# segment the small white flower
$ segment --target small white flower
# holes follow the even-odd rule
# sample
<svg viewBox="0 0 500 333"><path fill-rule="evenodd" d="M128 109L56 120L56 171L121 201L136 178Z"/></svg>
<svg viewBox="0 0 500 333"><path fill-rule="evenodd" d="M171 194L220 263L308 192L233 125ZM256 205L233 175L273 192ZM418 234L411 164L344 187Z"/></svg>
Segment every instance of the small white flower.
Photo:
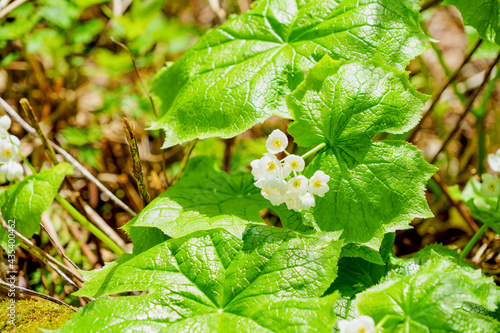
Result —
<svg viewBox="0 0 500 333"><path fill-rule="evenodd" d="M376 333L375 322L371 317L364 315L350 321L346 320L340 320L338 323L338 327L341 333Z"/></svg>
<svg viewBox="0 0 500 333"><path fill-rule="evenodd" d="M10 142L7 140L1 140L0 143L0 164L3 164L8 162L18 156L18 148Z"/></svg>
<svg viewBox="0 0 500 333"><path fill-rule="evenodd" d="M301 209L301 202L300 197L296 192L292 192L288 191L285 196L285 203L288 209L291 210L295 210L297 211Z"/></svg>
<svg viewBox="0 0 500 333"><path fill-rule="evenodd" d="M7 180L11 182L20 179L23 175L24 171L22 165L18 163L11 160L7 163L0 166L0 175L2 176L6 176Z"/></svg>
<svg viewBox="0 0 500 333"><path fill-rule="evenodd" d="M276 179L266 181L262 181L262 186L261 194L267 199L275 206L282 204L285 200L284 195L286 191L286 182Z"/></svg>
<svg viewBox="0 0 500 333"><path fill-rule="evenodd" d="M259 160L255 160L251 162L252 170L252 174L256 180L263 178L267 180L274 179L283 179L282 172L282 167L280 162L274 154L267 153Z"/></svg>
<svg viewBox="0 0 500 333"><path fill-rule="evenodd" d="M488 157L488 163L492 171L493 170L495 172L500 172L500 149L498 149L496 153L489 154Z"/></svg>
<svg viewBox="0 0 500 333"><path fill-rule="evenodd" d="M21 143L18 137L14 135L10 135L10 142L17 147L19 147Z"/></svg>
<svg viewBox="0 0 500 333"><path fill-rule="evenodd" d="M304 210L308 210L313 207L315 206L315 201L314 196L310 193L305 193L304 195L300 197L301 203L301 209Z"/></svg>
<svg viewBox="0 0 500 333"><path fill-rule="evenodd" d="M312 177L311 178L309 184L309 192L313 194L318 196L323 197L325 193L329 191L329 188L328 183L330 179L330 176L326 175L323 171L316 171Z"/></svg>
<svg viewBox="0 0 500 333"><path fill-rule="evenodd" d="M10 129L11 125L11 120L9 116L5 115L0 117L0 129L7 131Z"/></svg>
<svg viewBox="0 0 500 333"><path fill-rule="evenodd" d="M283 151L287 148L288 143L288 139L284 133L282 131L278 130L274 130L270 135L267 140L266 143L266 147L270 153L275 154L279 153Z"/></svg>
<svg viewBox="0 0 500 333"><path fill-rule="evenodd" d="M483 174L482 177L483 182L482 183L480 188L480 192L482 196L487 197L495 197L499 195L500 193L500 181L498 177L488 174Z"/></svg>
<svg viewBox="0 0 500 333"><path fill-rule="evenodd" d="M302 172L304 170L305 164L304 160L299 156L293 154L288 156L284 159L283 172L284 177L288 177L292 171L298 172Z"/></svg>
<svg viewBox="0 0 500 333"><path fill-rule="evenodd" d="M308 190L308 185L309 181L305 176L301 175L300 175L290 179L287 184L288 186L288 190L291 192L296 193L299 195L304 195Z"/></svg>

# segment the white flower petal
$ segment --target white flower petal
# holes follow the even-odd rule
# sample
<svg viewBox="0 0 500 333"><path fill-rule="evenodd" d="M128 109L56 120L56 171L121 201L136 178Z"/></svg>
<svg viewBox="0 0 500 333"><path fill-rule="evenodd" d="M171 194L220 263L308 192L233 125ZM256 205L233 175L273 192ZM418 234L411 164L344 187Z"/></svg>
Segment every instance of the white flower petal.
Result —
<svg viewBox="0 0 500 333"><path fill-rule="evenodd" d="M10 129L11 125L11 120L9 116L5 115L0 117L0 129L7 131Z"/></svg>
<svg viewBox="0 0 500 333"><path fill-rule="evenodd" d="M500 149L495 153L489 154L487 158L490 169L494 171L495 172L500 172Z"/></svg>
<svg viewBox="0 0 500 333"><path fill-rule="evenodd" d="M319 170L315 172L313 176L311 178L309 184L309 192L313 194L318 196L323 197L325 193L329 191L329 188L328 183L330 179L330 176L326 175L324 172Z"/></svg>
<svg viewBox="0 0 500 333"><path fill-rule="evenodd" d="M290 179L287 184L288 186L288 191L295 193L299 195L303 195L308 192L309 181L305 176L301 175L300 175Z"/></svg>
<svg viewBox="0 0 500 333"><path fill-rule="evenodd" d="M5 140L1 140L0 143L0 164L6 163L12 160L18 156L18 148L9 141Z"/></svg>
<svg viewBox="0 0 500 333"><path fill-rule="evenodd" d="M313 195L309 193L307 193L300 197L301 201L301 209L304 210L308 210L313 207L315 206L315 200Z"/></svg>
<svg viewBox="0 0 500 333"><path fill-rule="evenodd" d="M481 184L480 190L480 194L485 197L496 197L500 195L500 181L498 177L488 174L483 174L482 177L483 182Z"/></svg>
<svg viewBox="0 0 500 333"><path fill-rule="evenodd" d="M18 163L13 161L9 161L9 162L0 166L0 175L6 177L8 181L12 182L12 181L16 180L21 179L24 173L24 170L21 164Z"/></svg>
<svg viewBox="0 0 500 333"><path fill-rule="evenodd" d="M19 147L21 143L18 137L14 135L10 135L10 139L11 143L15 145L17 147Z"/></svg>
<svg viewBox="0 0 500 333"><path fill-rule="evenodd" d="M375 322L371 317L367 316L361 316L357 318L350 321L346 320L340 320L338 323L338 327L341 333L357 333L361 332L368 333L376 333Z"/></svg>
<svg viewBox="0 0 500 333"><path fill-rule="evenodd" d="M299 156L291 154L284 159L283 172L284 177L287 177L293 171L298 172L302 172L304 169L305 165L305 161Z"/></svg>
<svg viewBox="0 0 500 333"><path fill-rule="evenodd" d="M266 147L270 153L275 154L279 153L283 151L287 148L288 143L288 139L287 137L282 131L278 130L274 130L270 135L267 140L266 143Z"/></svg>

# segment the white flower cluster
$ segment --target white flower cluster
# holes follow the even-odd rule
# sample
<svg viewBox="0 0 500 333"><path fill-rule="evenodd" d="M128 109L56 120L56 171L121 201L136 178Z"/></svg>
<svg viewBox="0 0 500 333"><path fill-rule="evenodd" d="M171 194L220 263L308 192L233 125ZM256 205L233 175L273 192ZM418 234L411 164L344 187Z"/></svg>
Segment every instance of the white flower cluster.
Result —
<svg viewBox="0 0 500 333"><path fill-rule="evenodd" d="M18 149L20 145L20 141L15 135L10 135L8 131L11 125L11 119L5 115L0 118L0 176L5 177L8 181L12 181L17 180L21 178L24 172L23 167L18 163L14 161L17 156L18 158Z"/></svg>
<svg viewBox="0 0 500 333"><path fill-rule="evenodd" d="M285 203L289 209L298 211L307 210L315 206L315 201L314 194L322 197L329 189L328 182L331 178L322 171L316 171L313 176L309 179L302 175L298 174L304 170L305 164L304 160L299 156L291 154L281 161L273 154L284 152L288 144L288 140L285 134L279 130L274 130L266 141L266 147L269 152L260 159L255 160L251 162L252 173L256 181L255 185L262 189L260 193L275 206Z"/></svg>
<svg viewBox="0 0 500 333"><path fill-rule="evenodd" d="M480 192L484 197L498 197L500 194L500 181L498 177L493 175L487 174L483 174L482 179L483 181L481 185ZM490 169L496 172L500 172L500 148L496 153L488 154L488 162Z"/></svg>
<svg viewBox="0 0 500 333"><path fill-rule="evenodd" d="M357 333L361 332L366 333L376 333L375 321L370 317L364 315L350 321L346 320L339 320L338 326L340 333Z"/></svg>

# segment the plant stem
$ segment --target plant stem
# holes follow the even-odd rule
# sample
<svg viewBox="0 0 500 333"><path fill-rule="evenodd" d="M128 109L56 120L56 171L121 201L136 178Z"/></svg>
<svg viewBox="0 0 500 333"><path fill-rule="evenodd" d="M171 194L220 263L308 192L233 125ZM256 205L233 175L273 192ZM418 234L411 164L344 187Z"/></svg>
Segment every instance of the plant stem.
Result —
<svg viewBox="0 0 500 333"><path fill-rule="evenodd" d="M73 164L75 168L79 170L83 175L85 177L92 182L95 183L98 188L111 198L110 199L127 212L132 216L136 216L135 212L112 192L90 172L79 162L70 154L53 142L49 140L49 144L53 147L55 151L64 157L69 163ZM0 97L0 107L4 109L8 115L10 115L25 131L34 136L38 136L36 130L25 121L4 99Z"/></svg>
<svg viewBox="0 0 500 333"><path fill-rule="evenodd" d="M133 172L135 179L136 179L140 197L141 197L144 207L146 207L149 203L151 201L150 196L147 190L139 154L139 150L134 132L133 127L129 120L124 117L123 119L123 123L126 136L128 142L133 163Z"/></svg>
<svg viewBox="0 0 500 333"><path fill-rule="evenodd" d="M438 158L439 154L444 151L446 147L453 137L458 131L463 121L469 112L472 108L474 102L477 97L489 80L491 72L496 65L500 60L500 51L496 58L487 70L485 74L483 82L481 84L475 91L471 96L467 105L459 120L452 131L448 134L444 140L442 145L438 151L430 161L431 164L434 164Z"/></svg>
<svg viewBox="0 0 500 333"><path fill-rule="evenodd" d="M469 241L464 249L460 255L461 260L462 259L465 259L468 254L473 247L482 235L488 228L488 226L487 224L483 224L481 227L474 235Z"/></svg>
<svg viewBox="0 0 500 333"><path fill-rule="evenodd" d="M56 199L78 222L86 228L100 240L110 248L116 254L120 256L126 253L113 241L109 237L93 224L89 221L75 208L65 199L61 195L57 194Z"/></svg>
<svg viewBox="0 0 500 333"><path fill-rule="evenodd" d="M184 156L182 160L178 171L172 183L172 185L177 182L180 178L185 168L186 167L190 156L198 139L197 138L192 141L191 142L188 146Z"/></svg>
<svg viewBox="0 0 500 333"><path fill-rule="evenodd" d="M304 159L308 157L317 152L326 146L326 143L321 143L314 148L308 152L301 156L303 160Z"/></svg>

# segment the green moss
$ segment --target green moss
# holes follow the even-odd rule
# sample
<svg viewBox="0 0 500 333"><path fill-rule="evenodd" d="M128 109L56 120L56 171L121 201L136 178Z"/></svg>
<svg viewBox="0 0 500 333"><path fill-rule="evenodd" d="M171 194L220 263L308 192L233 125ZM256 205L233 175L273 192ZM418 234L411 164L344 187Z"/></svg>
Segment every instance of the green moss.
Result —
<svg viewBox="0 0 500 333"><path fill-rule="evenodd" d="M60 327L71 317L74 312L67 307L46 301L22 300L16 300L15 304L16 310L15 325L10 325L9 311L10 299L6 298L2 298L0 301L0 332L21 333L41 332L37 328L52 329L56 329Z"/></svg>

